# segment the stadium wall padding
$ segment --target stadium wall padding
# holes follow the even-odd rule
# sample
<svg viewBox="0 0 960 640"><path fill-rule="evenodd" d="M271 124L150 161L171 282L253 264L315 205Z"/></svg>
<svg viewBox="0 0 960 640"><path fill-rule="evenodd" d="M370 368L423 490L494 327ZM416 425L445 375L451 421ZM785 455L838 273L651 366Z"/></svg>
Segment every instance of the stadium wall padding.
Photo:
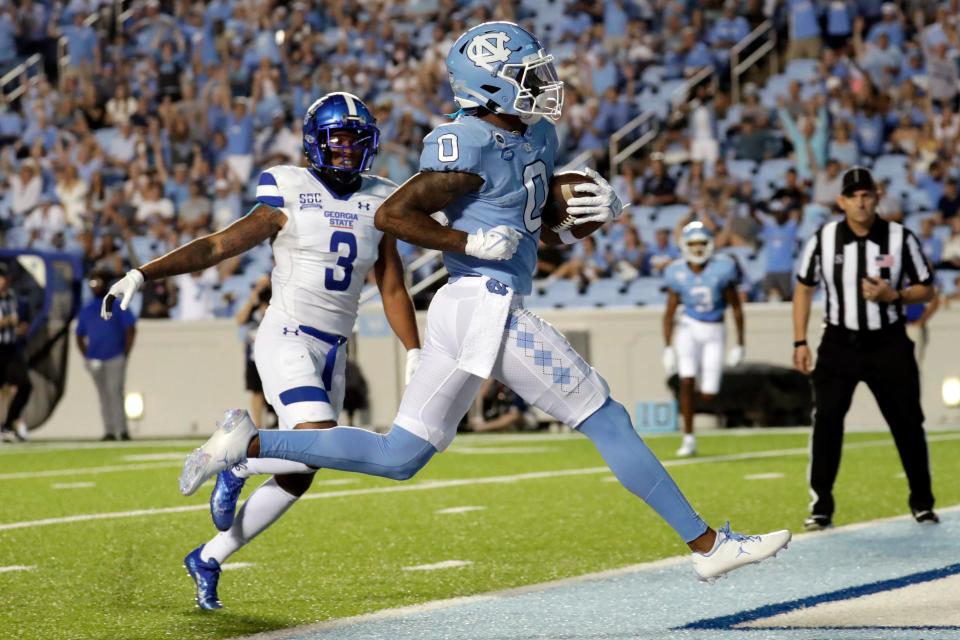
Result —
<svg viewBox="0 0 960 640"><path fill-rule="evenodd" d="M243 384L243 349L233 320L183 322L155 320L139 322L137 339L128 368L127 392L140 391L145 397L145 417L130 424L133 437L171 437L208 435L225 409L250 406ZM662 309L652 308L545 310L540 314L562 332L576 332L578 346L586 333L592 364L608 379L613 395L631 410L638 402L670 399L661 364L662 342ZM375 306L365 307L358 324L357 359L370 388L371 424L389 426L400 400L403 368L403 349L393 337L380 310ZM932 319L926 358L922 366L923 404L928 428L960 426L960 409L949 409L941 402L941 382L946 375L960 376L960 308L943 309ZM76 350L70 359L65 396L47 424L32 433L39 438L99 437L103 434L95 389ZM746 305L747 360L790 366L792 351L791 309L789 303ZM860 384L847 420L848 427L883 428L884 423L867 388ZM821 308L815 306L809 339L812 346L819 343ZM728 317L728 344L735 334Z"/></svg>

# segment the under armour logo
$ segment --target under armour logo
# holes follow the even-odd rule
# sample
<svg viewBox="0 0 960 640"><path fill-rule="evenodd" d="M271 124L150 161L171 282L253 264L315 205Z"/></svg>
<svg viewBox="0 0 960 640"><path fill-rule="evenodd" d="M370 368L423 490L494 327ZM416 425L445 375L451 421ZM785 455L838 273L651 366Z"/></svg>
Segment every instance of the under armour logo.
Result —
<svg viewBox="0 0 960 640"><path fill-rule="evenodd" d="M287 327L283 327L283 335L286 335L291 334L297 336L299 335L299 329L288 329Z"/></svg>
<svg viewBox="0 0 960 640"><path fill-rule="evenodd" d="M511 39L505 32L493 32L475 36L467 47L467 57L477 66L489 71L494 71L491 63L505 63L509 58L511 51L503 45Z"/></svg>
<svg viewBox="0 0 960 640"><path fill-rule="evenodd" d="M367 210L369 211L372 205L368 202L358 202L358 205L361 210Z"/></svg>

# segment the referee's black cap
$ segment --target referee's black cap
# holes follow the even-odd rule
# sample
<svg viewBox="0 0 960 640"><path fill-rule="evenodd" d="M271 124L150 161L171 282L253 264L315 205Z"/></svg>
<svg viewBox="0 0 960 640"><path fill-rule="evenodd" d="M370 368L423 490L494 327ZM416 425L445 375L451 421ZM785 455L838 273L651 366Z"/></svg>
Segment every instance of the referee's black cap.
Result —
<svg viewBox="0 0 960 640"><path fill-rule="evenodd" d="M876 191L877 187L871 172L867 168L860 166L854 166L846 171L842 178L842 194L847 197L860 190Z"/></svg>

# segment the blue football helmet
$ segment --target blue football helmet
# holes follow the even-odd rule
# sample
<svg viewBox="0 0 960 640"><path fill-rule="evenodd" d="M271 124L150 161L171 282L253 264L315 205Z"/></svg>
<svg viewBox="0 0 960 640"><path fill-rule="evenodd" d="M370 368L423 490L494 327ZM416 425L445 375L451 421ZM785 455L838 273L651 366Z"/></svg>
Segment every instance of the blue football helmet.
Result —
<svg viewBox="0 0 960 640"><path fill-rule="evenodd" d="M563 100L563 82L558 79L552 55L546 53L539 41L530 33L516 24L501 21L484 23L465 31L453 45L446 59L446 63L455 101L463 109L482 107L494 112L520 116L529 121L544 116L554 120L560 117Z"/></svg>
<svg viewBox="0 0 960 640"><path fill-rule="evenodd" d="M711 257L714 249L714 243L713 234L700 221L693 221L684 226L682 230L680 246L681 252L685 261L695 264L703 264Z"/></svg>
<svg viewBox="0 0 960 640"><path fill-rule="evenodd" d="M369 170L377 153L379 144L379 130L376 124L376 120L364 103L357 96L344 92L334 92L321 97L310 106L305 115L303 125L303 150L310 166L317 170L324 169L351 174L357 174ZM362 148L362 159L357 165L348 167L335 165L333 161L335 154L352 154ZM357 137L351 144L337 144L331 133L341 130L353 131Z"/></svg>

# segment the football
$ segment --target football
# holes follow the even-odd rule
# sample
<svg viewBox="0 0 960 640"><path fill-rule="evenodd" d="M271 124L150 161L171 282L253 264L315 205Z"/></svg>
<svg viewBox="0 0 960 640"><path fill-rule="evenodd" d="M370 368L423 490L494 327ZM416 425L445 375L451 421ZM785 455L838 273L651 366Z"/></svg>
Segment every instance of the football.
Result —
<svg viewBox="0 0 960 640"><path fill-rule="evenodd" d="M542 213L544 226L556 232L566 229L571 229L576 238L581 239L591 234L602 226L603 222L592 222L574 226L575 217L567 213L567 202L574 197L590 197L590 193L578 193L573 189L578 184L594 182L591 178L579 171L568 171L561 173L556 173L551 180L547 199Z"/></svg>

